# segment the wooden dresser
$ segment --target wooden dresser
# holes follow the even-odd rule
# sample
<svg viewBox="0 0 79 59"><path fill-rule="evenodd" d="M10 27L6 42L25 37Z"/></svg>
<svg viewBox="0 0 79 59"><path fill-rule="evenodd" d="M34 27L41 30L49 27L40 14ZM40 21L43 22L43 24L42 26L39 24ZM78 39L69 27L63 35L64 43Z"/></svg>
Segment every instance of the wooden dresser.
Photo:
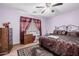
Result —
<svg viewBox="0 0 79 59"><path fill-rule="evenodd" d="M0 28L0 55L3 55L10 52L11 48L13 47L12 36L12 28Z"/></svg>
<svg viewBox="0 0 79 59"><path fill-rule="evenodd" d="M31 34L26 34L25 33L24 38L22 42L24 44L28 44L33 42L33 35Z"/></svg>

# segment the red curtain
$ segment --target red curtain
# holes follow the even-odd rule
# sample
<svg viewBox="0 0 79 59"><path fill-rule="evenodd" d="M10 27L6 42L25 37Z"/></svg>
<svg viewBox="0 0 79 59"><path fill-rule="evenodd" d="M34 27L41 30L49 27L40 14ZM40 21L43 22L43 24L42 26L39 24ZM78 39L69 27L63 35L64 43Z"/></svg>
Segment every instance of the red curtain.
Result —
<svg viewBox="0 0 79 59"><path fill-rule="evenodd" d="M21 17L20 21L21 19L21 31L26 31L28 28L31 22L31 19L26 17Z"/></svg>
<svg viewBox="0 0 79 59"><path fill-rule="evenodd" d="M41 21L37 19L34 19L35 24L38 30L40 31L40 36L41 34Z"/></svg>
<svg viewBox="0 0 79 59"><path fill-rule="evenodd" d="M40 35L42 35L41 30L41 21L40 20L27 17L25 17L21 16L20 19L20 32L21 34L19 35L23 36L24 34L24 32L25 34L32 20L34 20L35 24L37 28L40 32ZM22 39L23 39L23 38L22 37Z"/></svg>

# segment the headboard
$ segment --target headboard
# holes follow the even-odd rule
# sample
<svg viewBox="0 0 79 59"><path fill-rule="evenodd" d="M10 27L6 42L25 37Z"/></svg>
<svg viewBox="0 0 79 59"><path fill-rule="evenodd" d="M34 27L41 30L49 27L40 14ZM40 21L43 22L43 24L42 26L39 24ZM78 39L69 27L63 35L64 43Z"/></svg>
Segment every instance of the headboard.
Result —
<svg viewBox="0 0 79 59"><path fill-rule="evenodd" d="M68 32L73 32L71 31L78 32L79 32L79 26L73 25L67 25L69 26L65 25L63 25L58 27L56 26L55 25L55 30L64 30Z"/></svg>
<svg viewBox="0 0 79 59"><path fill-rule="evenodd" d="M67 31L70 32L79 32L79 26L73 25L68 25L67 27Z"/></svg>
<svg viewBox="0 0 79 59"><path fill-rule="evenodd" d="M66 32L66 25L62 25L58 27L56 26L55 25L55 30L65 30Z"/></svg>

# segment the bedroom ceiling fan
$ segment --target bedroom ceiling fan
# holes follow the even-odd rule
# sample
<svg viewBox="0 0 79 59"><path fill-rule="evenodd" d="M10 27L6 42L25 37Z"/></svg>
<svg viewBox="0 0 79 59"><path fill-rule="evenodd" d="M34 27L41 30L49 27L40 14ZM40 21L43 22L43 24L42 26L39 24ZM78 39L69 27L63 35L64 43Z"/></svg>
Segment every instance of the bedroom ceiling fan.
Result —
<svg viewBox="0 0 79 59"><path fill-rule="evenodd" d="M54 10L49 9L56 6L64 5L62 4L64 3L58 3L54 4L50 3L45 3L45 6L38 6L34 7L39 9L42 8L43 10L42 9L41 14L45 13L45 12L48 8L53 14ZM33 13L37 13L35 10Z"/></svg>

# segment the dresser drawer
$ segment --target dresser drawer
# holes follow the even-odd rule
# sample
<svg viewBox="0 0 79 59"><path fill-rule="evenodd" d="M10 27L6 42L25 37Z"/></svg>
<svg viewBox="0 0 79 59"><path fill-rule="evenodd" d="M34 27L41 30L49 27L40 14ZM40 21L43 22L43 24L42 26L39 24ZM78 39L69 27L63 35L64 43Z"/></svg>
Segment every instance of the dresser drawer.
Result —
<svg viewBox="0 0 79 59"><path fill-rule="evenodd" d="M26 34L28 35L24 35L24 44L27 44L32 42L33 41L32 37L33 39L33 35L31 34Z"/></svg>

